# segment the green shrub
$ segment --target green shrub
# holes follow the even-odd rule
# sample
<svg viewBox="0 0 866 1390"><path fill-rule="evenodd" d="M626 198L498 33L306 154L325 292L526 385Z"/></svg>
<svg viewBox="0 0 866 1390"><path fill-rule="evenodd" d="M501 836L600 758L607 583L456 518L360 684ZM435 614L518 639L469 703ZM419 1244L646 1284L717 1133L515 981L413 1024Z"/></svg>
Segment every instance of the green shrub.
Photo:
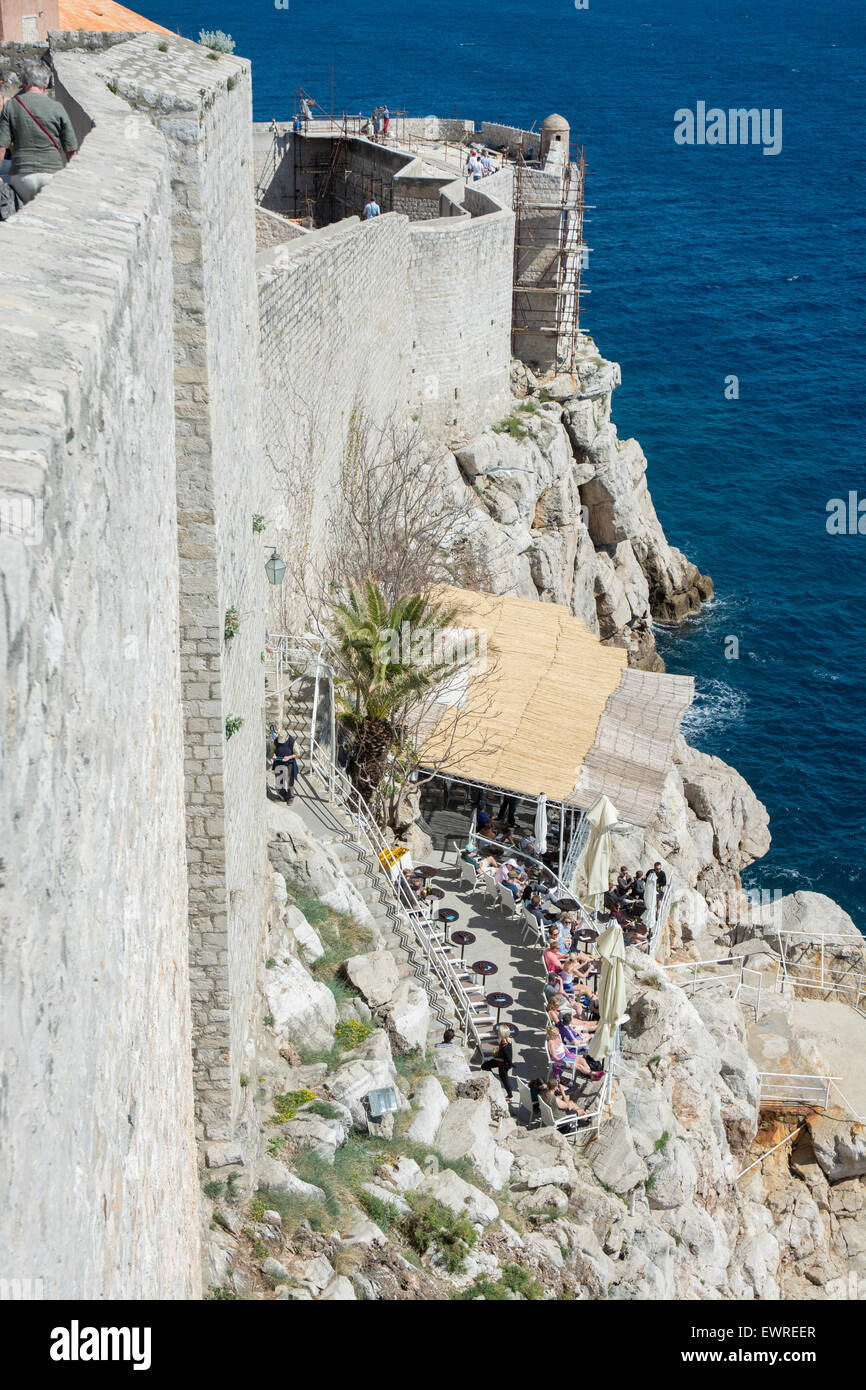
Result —
<svg viewBox="0 0 866 1390"><path fill-rule="evenodd" d="M218 1180L212 1180L204 1184L203 1190L206 1197L212 1200L217 1200L223 1191L223 1183Z"/></svg>
<svg viewBox="0 0 866 1390"><path fill-rule="evenodd" d="M275 1113L271 1117L273 1123L281 1124L293 1119L300 1108L308 1102L315 1100L315 1093L307 1088L300 1089L274 1096Z"/></svg>
<svg viewBox="0 0 866 1390"><path fill-rule="evenodd" d="M226 716L225 727L225 735L227 740L230 738L243 727L244 721L243 716L233 715Z"/></svg>
<svg viewBox="0 0 866 1390"><path fill-rule="evenodd" d="M224 638L227 643L237 634L240 624L240 618L237 608L231 607L226 611L224 621Z"/></svg>
<svg viewBox="0 0 866 1390"><path fill-rule="evenodd" d="M505 417L499 424L492 426L493 433L502 434L507 434L512 438L518 440L522 440L528 437L528 431L522 421L514 414Z"/></svg>
<svg viewBox="0 0 866 1390"><path fill-rule="evenodd" d="M351 1018L337 1023L335 1030L335 1038L347 1049L355 1048L368 1037L372 1030L369 1025L357 1019Z"/></svg>
<svg viewBox="0 0 866 1390"><path fill-rule="evenodd" d="M410 1213L401 1217L400 1226L407 1240L418 1253L423 1255L435 1244L448 1271L454 1273L462 1269L466 1256L477 1240L477 1233L466 1216L457 1216L451 1210L428 1195L410 1193L405 1197L410 1207Z"/></svg>
<svg viewBox="0 0 866 1390"><path fill-rule="evenodd" d="M221 30L207 31L201 30L199 36L199 41L202 46L212 49L217 53L225 53L230 54L234 52L235 44L232 38Z"/></svg>

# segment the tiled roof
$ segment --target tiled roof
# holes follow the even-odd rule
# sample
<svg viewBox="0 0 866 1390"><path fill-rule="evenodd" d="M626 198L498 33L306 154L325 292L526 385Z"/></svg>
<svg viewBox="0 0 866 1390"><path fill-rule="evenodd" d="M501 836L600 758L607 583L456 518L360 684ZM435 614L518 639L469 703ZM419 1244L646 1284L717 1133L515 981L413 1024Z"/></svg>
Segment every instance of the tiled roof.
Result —
<svg viewBox="0 0 866 1390"><path fill-rule="evenodd" d="M61 30L133 32L145 31L164 33L173 32L111 0L59 0L59 20Z"/></svg>

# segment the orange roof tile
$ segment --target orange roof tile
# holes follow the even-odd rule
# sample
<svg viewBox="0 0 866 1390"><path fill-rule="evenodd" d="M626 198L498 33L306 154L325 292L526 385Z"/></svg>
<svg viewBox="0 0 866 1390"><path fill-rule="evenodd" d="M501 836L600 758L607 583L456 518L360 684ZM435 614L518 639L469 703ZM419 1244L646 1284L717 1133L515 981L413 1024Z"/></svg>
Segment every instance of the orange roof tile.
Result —
<svg viewBox="0 0 866 1390"><path fill-rule="evenodd" d="M59 0L59 13L60 29L67 30L134 32L145 31L164 33L173 32L111 0Z"/></svg>

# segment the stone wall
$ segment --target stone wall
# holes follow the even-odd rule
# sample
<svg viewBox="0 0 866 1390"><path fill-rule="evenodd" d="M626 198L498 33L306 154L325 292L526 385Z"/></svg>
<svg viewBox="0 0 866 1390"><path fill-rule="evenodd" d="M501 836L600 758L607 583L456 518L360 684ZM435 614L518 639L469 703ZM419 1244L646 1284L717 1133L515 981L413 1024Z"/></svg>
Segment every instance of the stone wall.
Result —
<svg viewBox="0 0 866 1390"><path fill-rule="evenodd" d="M349 219L258 255L263 444L269 468L266 539L297 564L323 544L340 476L341 463L354 414L380 422L405 419L411 371L412 306L409 285L409 224L404 217L384 216L367 223ZM281 630L291 630L297 615L288 610L274 616Z"/></svg>
<svg viewBox="0 0 866 1390"><path fill-rule="evenodd" d="M514 214L490 201L486 215L411 223L411 260L409 272L414 307L413 408L419 408L427 430L451 443L478 430L480 420L488 425L508 413ZM464 206L479 213L484 194L467 186Z"/></svg>
<svg viewBox="0 0 866 1390"><path fill-rule="evenodd" d="M199 46L179 39L142 35L91 60L71 56L61 62L89 66L97 77L114 84L131 107L145 111L167 142L171 166L175 308L174 325L181 664L185 723L184 751L194 1063L199 1134L208 1141L206 1161L219 1164L238 1151L234 1142L245 1096L241 1083L253 1022L256 972L260 967L269 888L265 868L265 801L262 724L265 575L261 543L252 531L253 514L265 511L257 390L258 328L256 290L250 64L225 54L214 62ZM227 610L238 610L240 630L229 642L223 637ZM243 721L231 734L226 721Z"/></svg>
<svg viewBox="0 0 866 1390"><path fill-rule="evenodd" d="M3 910L4 1197L0 1225L6 1275L45 1278L46 1296L77 1299L186 1298L198 1293L197 1186L192 1110L187 940L172 363L172 275L169 167L164 140L101 84L91 85L85 101L96 123L75 160L21 214L0 226L0 304L6 324L22 326L4 369L0 407L0 468L6 509L0 551L3 591L1 644L6 683L0 835L8 868ZM9 537L10 503L18 500L23 539ZM86 98L71 72L66 85L82 103Z"/></svg>

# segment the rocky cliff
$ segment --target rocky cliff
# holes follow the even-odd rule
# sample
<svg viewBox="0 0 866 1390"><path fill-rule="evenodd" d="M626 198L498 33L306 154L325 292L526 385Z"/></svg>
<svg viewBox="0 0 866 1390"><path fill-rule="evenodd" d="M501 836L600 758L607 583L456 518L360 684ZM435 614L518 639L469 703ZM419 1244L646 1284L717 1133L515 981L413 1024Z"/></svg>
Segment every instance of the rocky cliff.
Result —
<svg viewBox="0 0 866 1390"><path fill-rule="evenodd" d="M574 373L540 381L519 362L512 371L513 411L456 452L442 456L442 486L455 488L461 480L473 487L478 501L463 540L477 567L480 585L494 592L558 602L572 609L603 641L627 648L631 664L650 670L663 670L652 631L652 621L679 622L713 595L713 583L666 540L646 483L646 460L636 440L620 440L611 417L612 394L621 379L619 366L598 356L593 340L584 337Z"/></svg>
<svg viewBox="0 0 866 1390"><path fill-rule="evenodd" d="M268 1148L253 1182L249 1173L206 1183L202 1231L209 1296L317 1300L673 1298L753 1300L851 1297L866 1269L866 1148L861 1127L840 1116L758 1113L758 1073L748 1054L744 1011L734 999L705 995L692 1000L656 964L632 949L628 955L628 1020L608 1116L596 1140L574 1144L559 1132L519 1127L509 1114L497 1082L470 1069L463 1049L428 1047L439 1035L398 951L384 947L374 920L365 924L323 902L357 903L357 884L345 867L296 822L272 844L272 858L290 878L276 871L262 1050L255 1060L257 1094ZM373 1087L396 1087L399 1111L370 1126L361 1099ZM792 1133L795 1138L753 1169L755 1158Z"/></svg>

